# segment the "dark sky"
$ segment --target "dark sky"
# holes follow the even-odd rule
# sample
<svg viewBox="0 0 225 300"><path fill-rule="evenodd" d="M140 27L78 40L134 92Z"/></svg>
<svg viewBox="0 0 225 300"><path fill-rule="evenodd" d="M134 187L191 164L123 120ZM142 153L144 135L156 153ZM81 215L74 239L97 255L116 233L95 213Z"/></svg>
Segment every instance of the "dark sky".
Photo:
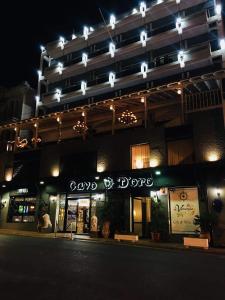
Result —
<svg viewBox="0 0 225 300"><path fill-rule="evenodd" d="M12 86L27 81L34 87L36 87L37 81L36 73L39 64L40 50L40 45L56 39L61 35L67 36L72 34L74 28L76 33L82 29L84 24L91 25L103 22L98 9L100 7L107 21L110 13L120 14L133 9L139 2L138 0L64 0L60 1L46 0L24 0L16 1L8 0L1 4L0 33L1 42L0 43L1 58L0 81L0 86Z"/></svg>

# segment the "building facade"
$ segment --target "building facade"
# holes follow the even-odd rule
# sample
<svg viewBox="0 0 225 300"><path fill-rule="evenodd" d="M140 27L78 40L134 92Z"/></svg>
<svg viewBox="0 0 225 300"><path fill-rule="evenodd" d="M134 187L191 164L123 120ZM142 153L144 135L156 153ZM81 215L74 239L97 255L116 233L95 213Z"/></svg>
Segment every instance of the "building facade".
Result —
<svg viewBox="0 0 225 300"><path fill-rule="evenodd" d="M58 41L52 42L41 48L40 69L38 73L38 89L36 99L36 111L34 117L18 122L10 122L0 128L1 132L11 130L15 141L20 141L1 153L1 201L2 205L0 227L36 230L36 217L42 206L48 207L55 231L75 231L82 234L92 232L94 227L101 229L104 219L111 219L111 231L133 232L142 237L149 237L154 225L159 226L154 213L157 202L161 204L164 234L169 239L178 239L185 234L194 234L196 229L193 223L194 215L201 215L206 210L216 210L220 219L214 236L221 245L225 240L225 191L224 187L225 105L224 85L225 41L221 1L182 0L141 2L139 6L120 18L110 15L108 23L96 28L85 26L80 34L73 34L71 38L60 37ZM27 137L25 142L21 132L26 132Z"/></svg>

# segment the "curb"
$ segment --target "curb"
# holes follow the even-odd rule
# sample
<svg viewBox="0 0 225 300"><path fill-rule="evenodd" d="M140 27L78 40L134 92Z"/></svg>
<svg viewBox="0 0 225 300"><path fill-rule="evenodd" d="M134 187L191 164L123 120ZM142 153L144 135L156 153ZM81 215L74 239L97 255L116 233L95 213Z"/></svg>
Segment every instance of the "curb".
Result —
<svg viewBox="0 0 225 300"><path fill-rule="evenodd" d="M202 249L198 248L185 248L182 244L180 245L173 246L169 244L155 244L136 242L135 243L131 242L122 241L122 242L112 240L100 239L91 238L87 239L80 237L75 237L71 240L72 239L68 236L55 236L54 233L36 234L30 233L16 232L0 231L0 235L14 236L31 237L29 238L60 239L70 241L77 241L94 243L98 243L106 245L127 246L141 248L148 248L157 250L172 251L172 250L179 251L196 252L200 253L225 256L225 249L221 248L210 248L207 250Z"/></svg>

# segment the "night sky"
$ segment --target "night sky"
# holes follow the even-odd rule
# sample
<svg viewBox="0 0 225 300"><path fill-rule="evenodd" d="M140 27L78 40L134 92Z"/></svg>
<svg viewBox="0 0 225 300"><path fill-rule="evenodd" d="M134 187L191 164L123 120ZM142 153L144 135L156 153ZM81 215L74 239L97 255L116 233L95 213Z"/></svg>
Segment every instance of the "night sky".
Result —
<svg viewBox="0 0 225 300"><path fill-rule="evenodd" d="M67 36L71 36L74 28L75 33L81 31L84 25L94 25L103 22L99 10L100 7L107 21L111 13L120 14L133 9L139 2L138 0L68 0L58 1L38 0L27 1L23 0L17 1L4 1L4 8L1 7L0 29L1 37L1 65L0 86L5 86L9 87L27 81L35 88L37 84L37 79L36 72L39 67L40 49L40 45L58 39L60 35Z"/></svg>

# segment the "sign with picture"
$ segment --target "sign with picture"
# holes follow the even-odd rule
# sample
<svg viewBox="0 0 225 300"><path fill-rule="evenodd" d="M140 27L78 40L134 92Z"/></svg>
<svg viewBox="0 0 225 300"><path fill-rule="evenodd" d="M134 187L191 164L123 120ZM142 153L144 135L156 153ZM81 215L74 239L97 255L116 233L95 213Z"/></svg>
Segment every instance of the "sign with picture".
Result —
<svg viewBox="0 0 225 300"><path fill-rule="evenodd" d="M198 192L197 188L177 188L179 189L170 190L169 195L170 193L170 198L171 220L171 225L172 233L175 234L194 233L197 228L193 223L195 215L199 215L199 209Z"/></svg>

